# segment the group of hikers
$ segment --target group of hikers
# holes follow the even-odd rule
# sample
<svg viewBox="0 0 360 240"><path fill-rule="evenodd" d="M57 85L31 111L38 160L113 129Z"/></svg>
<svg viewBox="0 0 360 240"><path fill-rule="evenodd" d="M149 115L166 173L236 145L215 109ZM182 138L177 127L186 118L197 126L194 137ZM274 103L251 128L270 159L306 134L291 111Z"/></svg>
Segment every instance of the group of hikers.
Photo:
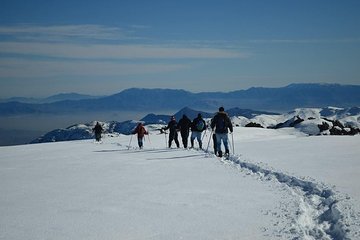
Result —
<svg viewBox="0 0 360 240"><path fill-rule="evenodd" d="M176 145L179 149L180 147L178 136L179 131L181 136L184 148L188 148L188 141L191 129L190 144L191 144L190 148L194 148L194 142L196 138L200 149L203 149L202 136L203 131L207 129L207 124L200 113L192 121L184 114L181 119L177 123L175 116L171 116L170 120L167 125L159 130L163 133L167 133L163 131L169 130L168 148L171 148L172 143L174 140ZM220 157L222 157L223 153L221 149L221 143L223 143L225 150L225 155L228 156L229 154L229 143L228 136L229 130L232 134L233 130L233 127L230 119L227 113L225 112L223 107L220 107L219 110L211 120L210 126L212 130L213 136L212 134L214 149L214 153ZM136 128L132 132L132 134L137 134L138 144L139 148L142 149L145 135L148 135L148 131L144 127L143 123L139 123ZM95 134L96 141L100 141L101 137L101 133L103 130L98 121L93 130Z"/></svg>

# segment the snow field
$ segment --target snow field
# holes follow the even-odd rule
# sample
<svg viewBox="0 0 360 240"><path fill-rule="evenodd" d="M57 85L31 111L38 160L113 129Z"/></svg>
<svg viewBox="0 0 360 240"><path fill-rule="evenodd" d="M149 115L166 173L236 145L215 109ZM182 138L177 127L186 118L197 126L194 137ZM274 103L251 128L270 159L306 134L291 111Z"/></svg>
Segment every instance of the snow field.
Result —
<svg viewBox="0 0 360 240"><path fill-rule="evenodd" d="M297 239L359 239L359 210L360 194L358 170L360 166L358 156L359 137L306 137L292 129L271 130L263 129L235 128L234 139L235 156L226 161L201 151L165 148L165 136L152 133L145 141L144 150L136 150L136 137L132 138L131 149L127 149L131 136L105 137L100 145L91 140L6 147L0 148L0 239ZM206 147L211 132L207 132L204 141Z"/></svg>

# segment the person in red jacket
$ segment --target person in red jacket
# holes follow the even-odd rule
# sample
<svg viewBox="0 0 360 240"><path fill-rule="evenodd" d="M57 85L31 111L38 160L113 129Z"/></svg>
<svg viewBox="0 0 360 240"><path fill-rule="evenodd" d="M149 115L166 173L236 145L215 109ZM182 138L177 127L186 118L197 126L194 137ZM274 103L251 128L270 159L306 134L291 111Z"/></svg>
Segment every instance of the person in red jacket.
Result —
<svg viewBox="0 0 360 240"><path fill-rule="evenodd" d="M144 123L139 123L133 132L133 134L137 134L138 141L138 145L141 150L143 148L143 144L144 136L147 135L148 135L148 133L143 124Z"/></svg>

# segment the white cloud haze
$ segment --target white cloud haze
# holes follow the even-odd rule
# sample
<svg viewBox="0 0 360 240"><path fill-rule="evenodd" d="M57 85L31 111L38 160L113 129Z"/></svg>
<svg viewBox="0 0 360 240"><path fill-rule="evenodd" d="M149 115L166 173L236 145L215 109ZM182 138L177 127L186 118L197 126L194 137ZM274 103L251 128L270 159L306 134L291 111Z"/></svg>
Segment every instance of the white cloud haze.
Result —
<svg viewBox="0 0 360 240"><path fill-rule="evenodd" d="M0 26L0 36L9 36L0 42L0 52L3 56L0 60L0 78L21 78L63 76L75 75L80 76L117 76L169 72L191 67L191 63L178 63L173 60L208 59L224 59L245 58L249 56L233 48L219 47L212 47L206 44L202 47L200 45L194 46L191 42L179 44L165 44L125 43L121 40L137 37L129 35L130 30L125 30L115 27L109 27L98 25L71 25L49 26L21 25L17 26ZM146 28L146 26L130 26L134 31ZM144 62L138 60L151 60L151 62ZM106 40L116 40L115 42Z"/></svg>
<svg viewBox="0 0 360 240"><path fill-rule="evenodd" d="M0 26L0 35L8 35L20 40L27 39L27 40L31 39L41 41L63 41L68 40L72 38L91 39L106 40L118 40L125 39L129 37L128 32L122 29L115 27L109 27L98 25L66 25L48 26L26 25L18 25L16 26Z"/></svg>
<svg viewBox="0 0 360 240"><path fill-rule="evenodd" d="M8 59L0 59L0 63L1 77L8 78L16 78L18 77L25 78L48 77L63 76L120 76L138 74L149 74L163 72L170 72L191 67L185 64L149 63L151 64L132 63L122 63L102 61L57 61L59 60L52 61L34 60L12 59Z"/></svg>
<svg viewBox="0 0 360 240"><path fill-rule="evenodd" d="M148 59L154 58L159 59L208 58L218 59L219 58L245 58L247 55L232 50L212 48L202 48L165 46L157 45L137 45L103 44L85 44L63 43L45 43L23 42L0 42L0 53L15 54L49 57L68 58L91 59L137 59L141 58Z"/></svg>

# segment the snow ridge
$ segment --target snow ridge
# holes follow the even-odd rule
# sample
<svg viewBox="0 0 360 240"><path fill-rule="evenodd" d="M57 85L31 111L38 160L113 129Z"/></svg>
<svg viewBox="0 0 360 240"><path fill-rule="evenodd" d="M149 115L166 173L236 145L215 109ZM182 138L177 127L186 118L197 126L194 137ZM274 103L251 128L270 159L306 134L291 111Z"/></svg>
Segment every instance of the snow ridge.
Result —
<svg viewBox="0 0 360 240"><path fill-rule="evenodd" d="M223 162L232 163L255 174L259 175L263 178L276 180L276 181L289 187L291 191L299 201L298 205L299 210L296 214L298 218L295 222L295 226L290 231L296 233L306 239L332 239L339 240L348 239L347 234L348 231L345 226L344 221L344 214L339 209L337 204L339 201L336 197L333 190L314 182L300 179L282 172L279 172L267 169L253 163L242 161L239 156L233 156L226 160L222 160Z"/></svg>

